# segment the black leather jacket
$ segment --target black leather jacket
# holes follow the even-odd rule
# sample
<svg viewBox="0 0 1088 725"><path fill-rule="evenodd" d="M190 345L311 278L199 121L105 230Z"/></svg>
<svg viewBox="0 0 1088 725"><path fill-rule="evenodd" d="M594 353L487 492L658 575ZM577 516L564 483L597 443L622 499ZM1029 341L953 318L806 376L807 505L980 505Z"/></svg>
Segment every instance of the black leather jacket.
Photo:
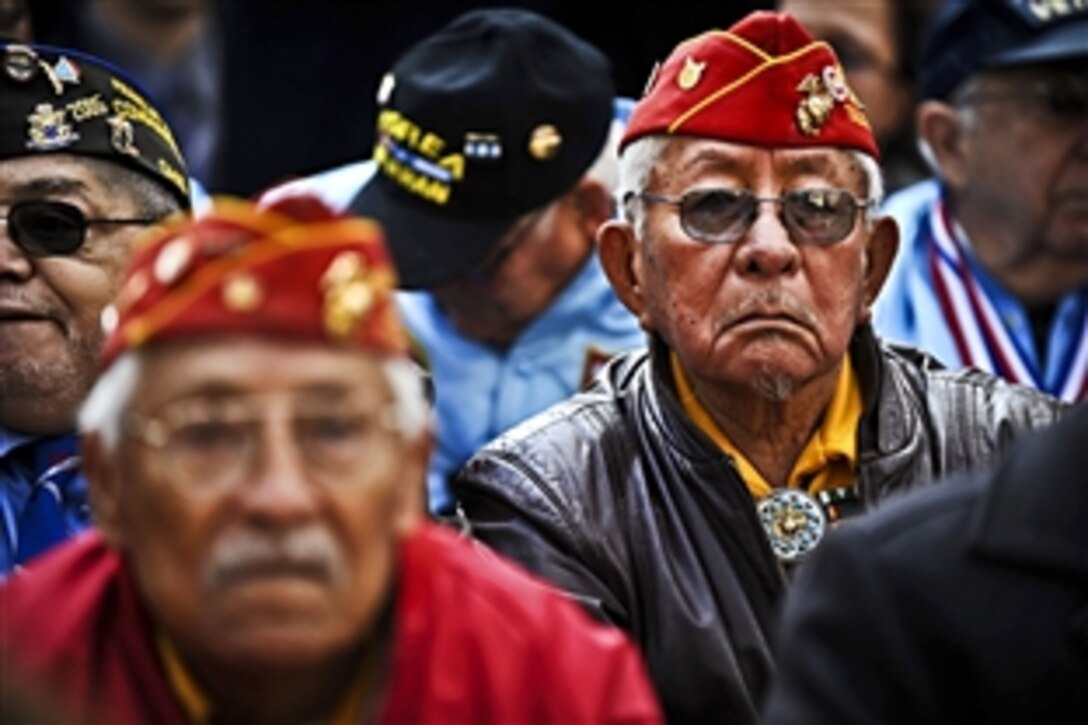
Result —
<svg viewBox="0 0 1088 725"><path fill-rule="evenodd" d="M670 722L755 723L761 699L774 672L769 642L786 580L755 515L753 500L733 464L685 415L674 390L663 344L655 340L650 350L617 357L600 373L594 386L534 417L487 446L470 461L453 485L474 536L564 588L596 614L629 631L641 648ZM948 371L923 353L884 346L866 326L856 334L850 350L866 403L859 435L859 490L866 507L890 495L952 473L986 465L1022 432L1051 423L1067 406L1035 390L1006 383L976 371Z"/></svg>

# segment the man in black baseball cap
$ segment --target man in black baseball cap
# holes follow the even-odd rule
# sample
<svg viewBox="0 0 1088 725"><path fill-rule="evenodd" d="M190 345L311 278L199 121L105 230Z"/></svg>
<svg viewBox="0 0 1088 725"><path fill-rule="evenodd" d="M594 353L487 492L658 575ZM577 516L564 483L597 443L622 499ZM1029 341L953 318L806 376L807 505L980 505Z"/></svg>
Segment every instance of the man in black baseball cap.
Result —
<svg viewBox="0 0 1088 725"><path fill-rule="evenodd" d="M74 432L76 410L94 379L102 333L99 316L117 291L121 271L137 238L147 226L190 205L188 171L168 126L149 98L122 71L94 57L69 49L0 42L0 577L53 544L89 525L90 520Z"/></svg>
<svg viewBox="0 0 1088 725"><path fill-rule="evenodd" d="M447 480L472 453L496 434L577 390L609 355L645 344L636 320L616 298L597 262L594 237L597 227L614 214L615 144L630 102L616 98L610 63L600 51L549 18L521 9L493 8L466 12L403 52L380 83L373 159L273 189L266 199L304 190L382 222L403 288L397 298L403 317L427 357L435 385L437 447L428 481L432 511L445 512L452 506Z"/></svg>
<svg viewBox="0 0 1088 725"><path fill-rule="evenodd" d="M498 11L468 13L404 53L381 81L374 156L379 173L350 204L354 211L381 219L390 238L404 287L429 287L472 270L519 217L542 206L569 190L596 158L608 134L614 93L609 62L595 49L544 18L519 11Z"/></svg>
<svg viewBox="0 0 1088 725"><path fill-rule="evenodd" d="M1088 398L1088 8L1088 3L1063 0L957 0L943 3L928 32L920 65L923 97L917 112L919 136L937 177L891 197L885 209L899 220L903 242L895 269L876 305L875 326L885 337L927 349L952 366L971 365L1044 390L1071 402Z"/></svg>

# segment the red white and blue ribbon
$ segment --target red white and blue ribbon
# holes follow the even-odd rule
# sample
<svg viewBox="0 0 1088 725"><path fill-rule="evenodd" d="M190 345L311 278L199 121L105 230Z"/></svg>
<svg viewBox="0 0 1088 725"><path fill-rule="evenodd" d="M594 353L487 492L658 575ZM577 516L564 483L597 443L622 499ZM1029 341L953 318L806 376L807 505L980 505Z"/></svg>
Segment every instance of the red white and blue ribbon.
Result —
<svg viewBox="0 0 1088 725"><path fill-rule="evenodd" d="M965 254L962 234L953 221L943 200L939 200L932 207L929 220L928 262L938 300L963 365L972 366L1003 377L1008 380L1044 390L1066 401L1075 402L1088 397L1088 309L1081 309L1077 339L1060 361L1056 361L1058 372L1049 382L1035 363L1034 359L1010 333L990 297L974 276Z"/></svg>

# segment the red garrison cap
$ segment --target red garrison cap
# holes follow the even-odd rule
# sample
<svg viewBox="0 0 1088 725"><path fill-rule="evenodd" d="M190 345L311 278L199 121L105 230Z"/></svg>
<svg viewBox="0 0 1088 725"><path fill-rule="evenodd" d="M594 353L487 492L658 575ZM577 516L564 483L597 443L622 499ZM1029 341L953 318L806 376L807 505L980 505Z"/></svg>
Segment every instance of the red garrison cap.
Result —
<svg viewBox="0 0 1088 725"><path fill-rule="evenodd" d="M100 367L107 368L122 352L162 340L202 336L241 334L312 341L366 349L389 355L406 355L408 338L396 314L392 293L397 281L378 224L369 220L337 214L315 198L295 196L264 209L242 199L216 198L207 212L198 218L177 216L145 237L126 271L117 298L103 313L103 326L107 334Z"/></svg>
<svg viewBox="0 0 1088 725"><path fill-rule="evenodd" d="M879 159L878 147L862 105L847 83L836 55L828 44L817 40L791 15L757 10L726 31L710 31L681 43L651 77L644 97L633 107L620 148L641 137L653 134L682 134L766 147L802 147L825 146L862 150Z"/></svg>

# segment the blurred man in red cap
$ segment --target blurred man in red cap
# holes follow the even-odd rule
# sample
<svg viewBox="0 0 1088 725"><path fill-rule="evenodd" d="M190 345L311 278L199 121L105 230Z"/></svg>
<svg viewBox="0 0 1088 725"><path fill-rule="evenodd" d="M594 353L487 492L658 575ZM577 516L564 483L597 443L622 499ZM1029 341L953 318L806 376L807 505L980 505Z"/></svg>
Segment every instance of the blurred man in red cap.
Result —
<svg viewBox="0 0 1088 725"><path fill-rule="evenodd" d="M1052 422L1064 409L1058 400L977 372L949 373L921 353L885 347L871 334L869 312L897 249L896 225L874 214L882 189L876 142L865 114L831 49L787 15L759 12L726 31L709 32L680 44L659 70L631 116L622 144L621 179L625 219L606 223L598 233L602 263L615 290L651 336L650 349L611 361L593 386L492 443L470 462L454 486L477 536L567 589L603 617L632 633L642 648L670 721L752 722L774 669L768 642L788 571L817 545L829 525L904 489L925 484L940 474L987 464L1019 433Z"/></svg>
<svg viewBox="0 0 1088 725"><path fill-rule="evenodd" d="M593 622L576 605L497 558L480 559L478 549L424 520L424 477L430 445L429 408L391 298L395 278L376 224L335 215L313 198L266 210L223 199L203 218L169 226L141 246L103 323L109 329L100 376L81 412L87 475L99 531L57 548L8 581L0 602L5 660L20 678L49 684L80 721L164 723L205 722L658 722L660 713L637 654L622 634Z"/></svg>

